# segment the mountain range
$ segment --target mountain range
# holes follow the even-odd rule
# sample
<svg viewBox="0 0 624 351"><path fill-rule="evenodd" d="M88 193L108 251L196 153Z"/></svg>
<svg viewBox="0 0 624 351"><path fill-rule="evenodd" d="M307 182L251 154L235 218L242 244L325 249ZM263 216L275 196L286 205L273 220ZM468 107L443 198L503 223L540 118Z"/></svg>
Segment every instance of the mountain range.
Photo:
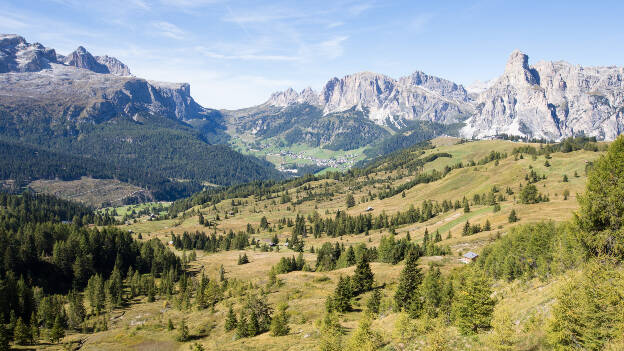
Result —
<svg viewBox="0 0 624 351"><path fill-rule="evenodd" d="M308 88L298 92L292 89L274 93L264 104L238 110L217 110L201 106L192 98L189 84L150 81L133 76L128 66L112 56L94 56L81 46L65 57L38 43L28 43L22 36L3 34L0 38L0 141L21 145L25 151L34 147L61 157L86 157L102 163L99 168L92 165L89 172L102 175L92 169L116 169L103 175L115 178L123 173L128 181L152 189L176 187L174 198L185 191L179 187L209 183L225 185L259 179L281 177L272 164L259 158L243 155L224 144L246 143L249 149L259 146L280 148L295 145L327 150L363 150L362 154L369 158L385 154L443 134L482 139L506 135L553 140L579 135L592 136L600 140L611 140L622 133L624 121L624 67L584 67L563 62L539 62L530 66L528 56L518 51L512 52L501 77L469 87L418 71L410 75L396 79L378 73L364 72L331 79L318 91ZM17 173L2 176L32 180L44 175ZM145 181L145 171L154 179Z"/></svg>

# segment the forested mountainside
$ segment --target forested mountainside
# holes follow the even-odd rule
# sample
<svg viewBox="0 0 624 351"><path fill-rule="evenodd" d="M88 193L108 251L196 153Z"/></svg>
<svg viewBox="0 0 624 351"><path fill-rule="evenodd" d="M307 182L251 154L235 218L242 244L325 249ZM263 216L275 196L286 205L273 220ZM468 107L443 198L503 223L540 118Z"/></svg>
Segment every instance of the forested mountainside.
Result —
<svg viewBox="0 0 624 351"><path fill-rule="evenodd" d="M150 345L165 349L269 349L342 350L422 347L431 350L485 349L489 350L618 349L623 300L618 293L622 274L618 218L623 215L614 199L621 190L623 138L608 146L589 138L567 139L559 144L535 144L500 141L469 142L444 137L379 158L364 168L281 181L256 182L203 192L172 204L167 211L162 203L151 207L130 206L96 211L63 200L27 194L0 196L2 269L0 275L4 324L0 324L1 344L31 345L50 350L62 345L86 349L140 349Z"/></svg>
<svg viewBox="0 0 624 351"><path fill-rule="evenodd" d="M156 83L130 76L128 68L118 60L106 56L94 57L82 47L66 57L57 56L53 49L29 43L19 36L3 35L0 39L3 67L0 74L0 139L4 142L2 151L10 158L4 158L3 180L17 180L20 186L37 179L80 179L81 175L107 179L119 179L150 191L157 200L171 200L190 195L207 183L229 185L258 179L277 178L281 176L269 163L251 156L244 156L223 145L212 145L208 139L218 134L218 123L209 131L199 131L185 122L218 119L218 113L200 106L190 97L190 87L186 84Z"/></svg>

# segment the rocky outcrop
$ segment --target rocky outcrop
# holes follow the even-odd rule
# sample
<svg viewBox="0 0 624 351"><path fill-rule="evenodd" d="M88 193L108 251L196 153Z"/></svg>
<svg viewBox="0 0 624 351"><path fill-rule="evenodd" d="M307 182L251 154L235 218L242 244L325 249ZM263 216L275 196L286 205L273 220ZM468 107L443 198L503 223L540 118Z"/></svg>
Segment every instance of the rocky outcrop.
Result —
<svg viewBox="0 0 624 351"><path fill-rule="evenodd" d="M366 112L369 118L379 125L390 125L400 127L410 120L425 120L446 123L453 123L467 118L472 110L472 106L466 90L461 86L447 80L427 75L421 72L416 72L409 76L403 77L398 80L379 74L368 72L363 72L340 78L332 78L325 85L320 93L315 93L312 89L308 88L299 93L291 89L273 94L266 104L281 107L304 103L310 104L321 107L325 115L332 113L355 109Z"/></svg>
<svg viewBox="0 0 624 351"><path fill-rule="evenodd" d="M50 63L56 63L56 53L53 49L47 48L38 43L31 44L27 43L23 37L9 34L0 34L0 73L13 72L36 72L50 67Z"/></svg>
<svg viewBox="0 0 624 351"><path fill-rule="evenodd" d="M122 62L114 57L110 57L106 55L102 56L96 56L95 58L97 62L104 66L108 69L108 73L120 76L130 76L131 73L128 67Z"/></svg>
<svg viewBox="0 0 624 351"><path fill-rule="evenodd" d="M117 116L125 116L135 118L142 114L149 115L158 115L177 120L201 119L210 111L197 104L190 95L190 86L186 83L172 83L154 82L130 76L129 68L116 59L108 56L94 57L85 49L81 47L65 57L56 54L55 50L46 48L39 44L29 44L21 37L13 35L1 35L0 40L0 73L0 104L6 106L14 106L16 111L28 111L35 106L45 110L52 120L59 119L81 122L92 122L99 123Z"/></svg>
<svg viewBox="0 0 624 351"><path fill-rule="evenodd" d="M584 67L561 61L557 62L541 61L530 67L528 56L518 51L514 51L509 58L504 73L488 88L479 95L476 101L476 112L467 122L461 133L468 137L485 138L501 134L506 134L557 140L570 136L581 135L594 136L601 140L611 140L624 131L624 67Z"/></svg>

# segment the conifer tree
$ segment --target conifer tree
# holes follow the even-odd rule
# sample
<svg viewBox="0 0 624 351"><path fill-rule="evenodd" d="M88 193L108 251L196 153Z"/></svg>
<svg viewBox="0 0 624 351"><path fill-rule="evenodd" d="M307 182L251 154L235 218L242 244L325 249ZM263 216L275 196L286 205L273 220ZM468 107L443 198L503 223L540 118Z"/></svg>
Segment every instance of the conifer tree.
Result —
<svg viewBox="0 0 624 351"><path fill-rule="evenodd" d="M274 336L281 336L288 335L290 329L288 325L289 317L287 310L288 306L285 302L278 305L277 313L273 317L271 323L271 334Z"/></svg>
<svg viewBox="0 0 624 351"><path fill-rule="evenodd" d="M352 194L348 194L346 200L346 204L347 208L349 208L354 207L356 203L355 200L355 199Z"/></svg>
<svg viewBox="0 0 624 351"><path fill-rule="evenodd" d="M439 269L431 266L427 272L424 277L421 290L423 299L423 309L430 317L435 318L437 315L437 310L441 303L442 298L441 294L442 286L441 275Z"/></svg>
<svg viewBox="0 0 624 351"><path fill-rule="evenodd" d="M351 305L352 291L350 278L348 277L339 276L339 281L335 289L334 294L330 298L328 302L327 308L329 312L334 311L342 313L351 310Z"/></svg>
<svg viewBox="0 0 624 351"><path fill-rule="evenodd" d="M381 301L381 293L379 289L375 289L372 293L367 302L367 309L369 313L375 316L380 313L379 312Z"/></svg>
<svg viewBox="0 0 624 351"><path fill-rule="evenodd" d="M620 260L624 259L624 228L624 189L624 136L619 136L610 146L607 153L598 159L589 173L584 195L579 196L580 209L575 220L580 229L579 239L586 248L589 254L598 256L602 254L616 257Z"/></svg>
<svg viewBox="0 0 624 351"><path fill-rule="evenodd" d="M488 335L487 342L488 347L495 351L511 351L516 350L516 345L519 341L515 326L511 318L510 311L505 307L499 307L494 311L492 322L492 332Z"/></svg>
<svg viewBox="0 0 624 351"><path fill-rule="evenodd" d="M10 349L9 342L10 338L9 337L9 333L4 324L5 323L0 323L0 351L9 351Z"/></svg>
<svg viewBox="0 0 624 351"><path fill-rule="evenodd" d="M177 337L176 335L176 340L180 342L184 342L189 340L189 332L188 325L187 327L184 319L182 319L179 327Z"/></svg>
<svg viewBox="0 0 624 351"><path fill-rule="evenodd" d="M226 317L225 325L225 329L226 331L230 331L236 329L238 322L232 306L230 304L228 311L228 313Z"/></svg>
<svg viewBox="0 0 624 351"><path fill-rule="evenodd" d="M366 255L363 255L357 264L354 274L351 280L351 283L353 294L356 295L369 291L372 289L374 281L374 275L372 271Z"/></svg>
<svg viewBox="0 0 624 351"><path fill-rule="evenodd" d="M357 328L347 342L345 351L370 351L379 350L383 343L383 339L379 333L371 329L371 320L366 316L360 320Z"/></svg>
<svg viewBox="0 0 624 351"><path fill-rule="evenodd" d="M60 314L58 314L55 319L52 329L50 331L49 338L52 343L58 343L65 335L65 331L63 325L62 318Z"/></svg>
<svg viewBox="0 0 624 351"><path fill-rule="evenodd" d="M492 292L490 287L490 283L484 275L478 272L474 272L467 278L465 283L458 292L455 297L453 307L456 325L462 334L472 334L484 329L489 329L494 308L495 302L491 297Z"/></svg>
<svg viewBox="0 0 624 351"><path fill-rule="evenodd" d="M412 250L409 251L405 260L405 265L400 274L398 286L394 297L396 306L399 310L405 309L405 310L409 309L414 299L419 299L418 293L418 289L423 279L421 271L417 263L417 254Z"/></svg>
<svg viewBox="0 0 624 351"><path fill-rule="evenodd" d="M14 339L16 344L21 345L26 345L32 343L32 337L30 328L24 323L20 316L17 320L14 331Z"/></svg>
<svg viewBox="0 0 624 351"><path fill-rule="evenodd" d="M326 313L326 314L321 322L320 331L319 351L343 351L342 345L343 341L342 342L343 329L339 322L338 317L333 313Z"/></svg>
<svg viewBox="0 0 624 351"><path fill-rule="evenodd" d="M508 219L509 223L513 223L518 221L518 217L517 217L515 209L512 209L509 215Z"/></svg>
<svg viewBox="0 0 624 351"><path fill-rule="evenodd" d="M237 325L236 334L238 338L244 338L248 336L248 329L247 324L248 324L246 316L243 310L241 309L239 316Z"/></svg>

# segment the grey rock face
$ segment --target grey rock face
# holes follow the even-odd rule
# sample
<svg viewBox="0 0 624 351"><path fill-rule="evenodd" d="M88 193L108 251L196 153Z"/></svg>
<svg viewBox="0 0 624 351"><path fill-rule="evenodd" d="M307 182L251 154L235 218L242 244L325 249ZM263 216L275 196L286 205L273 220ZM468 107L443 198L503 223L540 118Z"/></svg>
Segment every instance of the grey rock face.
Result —
<svg viewBox="0 0 624 351"><path fill-rule="evenodd" d="M467 117L473 109L466 90L462 86L443 79L427 75L421 72L416 72L409 76L396 80L384 75L368 72L363 72L340 78L333 78L329 80L318 94L308 88L299 93L291 89L273 94L266 104L274 106L287 106L295 104L306 103L321 107L326 115L331 113L344 111L354 108L360 111L366 111L370 119L381 125L392 125L401 127L404 122L410 120L426 120L447 123L457 122Z"/></svg>
<svg viewBox="0 0 624 351"><path fill-rule="evenodd" d="M96 56L95 58L98 63L105 66L108 70L108 73L121 76L130 76L131 74L129 68L125 64L114 57L110 57L106 55L102 56Z"/></svg>
<svg viewBox="0 0 624 351"><path fill-rule="evenodd" d="M0 104L7 106L39 107L45 110L52 119L62 119L75 121L100 123L116 116L126 116L135 118L139 114L159 115L173 119L184 120L203 118L208 111L195 102L190 95L190 86L186 83L171 83L153 82L131 76L128 68L118 60L109 56L94 57L82 47L65 57L56 54L54 50L46 48L39 44L29 44L21 37L13 35L0 35L0 95Z"/></svg>
<svg viewBox="0 0 624 351"><path fill-rule="evenodd" d="M558 140L567 137L582 134L604 140L611 140L624 131L624 69L620 67L584 67L563 62L539 62L532 66L528 65L528 56L515 50L510 57L503 74L487 89L480 94L476 102L476 112L467 122L461 133L468 137L484 138L504 133L506 134Z"/></svg>
<svg viewBox="0 0 624 351"><path fill-rule="evenodd" d="M9 34L0 34L0 73L11 72L35 72L50 67L49 65L56 62L56 54L54 50L45 47L38 43L31 44L27 43L23 37Z"/></svg>

